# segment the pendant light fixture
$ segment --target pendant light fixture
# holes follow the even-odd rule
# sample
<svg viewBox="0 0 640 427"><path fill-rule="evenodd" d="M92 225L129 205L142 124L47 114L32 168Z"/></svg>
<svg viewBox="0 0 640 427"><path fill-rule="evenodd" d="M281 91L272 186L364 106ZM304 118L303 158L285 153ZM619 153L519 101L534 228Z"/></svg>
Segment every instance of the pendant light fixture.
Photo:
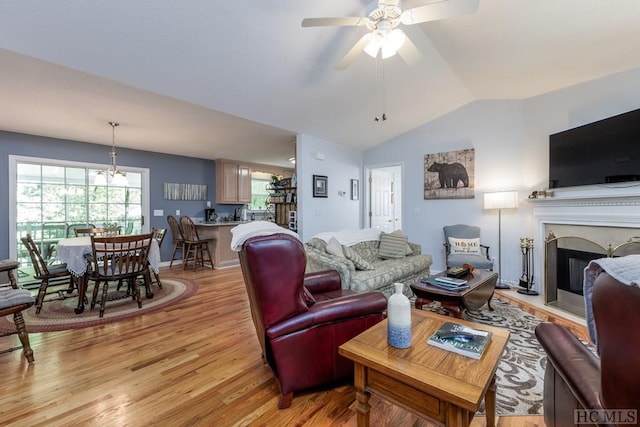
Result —
<svg viewBox="0 0 640 427"><path fill-rule="evenodd" d="M116 165L116 160L117 154L115 148L115 128L120 124L115 122L108 122L112 129L112 148L110 153L111 163L108 169L97 172L94 182L94 185L99 186L107 185L110 177L111 184L117 186L128 186L128 180L126 176L126 173L118 169Z"/></svg>

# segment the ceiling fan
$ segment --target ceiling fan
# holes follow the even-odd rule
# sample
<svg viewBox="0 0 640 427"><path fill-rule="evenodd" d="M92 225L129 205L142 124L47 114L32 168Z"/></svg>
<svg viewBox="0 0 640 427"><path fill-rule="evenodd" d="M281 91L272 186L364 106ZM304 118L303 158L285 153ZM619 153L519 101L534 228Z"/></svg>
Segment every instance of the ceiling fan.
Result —
<svg viewBox="0 0 640 427"><path fill-rule="evenodd" d="M376 7L366 16L361 17L315 18L307 18L302 21L302 27L329 26L366 26L370 31L359 40L335 68L343 71L363 51L375 58L380 53L383 59L390 57L398 53L407 63L414 63L422 57L418 50L401 29L397 28L400 24L411 25L474 13L478 7L479 0L442 0L430 3L425 5L403 10L401 4L401 0L379 0Z"/></svg>

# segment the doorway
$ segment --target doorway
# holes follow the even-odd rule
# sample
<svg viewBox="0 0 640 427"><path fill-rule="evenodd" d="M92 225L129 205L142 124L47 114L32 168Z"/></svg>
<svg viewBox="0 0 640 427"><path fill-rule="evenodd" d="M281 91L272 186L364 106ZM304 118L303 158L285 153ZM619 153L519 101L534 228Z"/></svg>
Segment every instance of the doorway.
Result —
<svg viewBox="0 0 640 427"><path fill-rule="evenodd" d="M366 226L379 229L385 232L392 232L402 228L402 165L389 166L372 168L366 168L366 182L368 186L366 193L366 207L367 217L365 221Z"/></svg>

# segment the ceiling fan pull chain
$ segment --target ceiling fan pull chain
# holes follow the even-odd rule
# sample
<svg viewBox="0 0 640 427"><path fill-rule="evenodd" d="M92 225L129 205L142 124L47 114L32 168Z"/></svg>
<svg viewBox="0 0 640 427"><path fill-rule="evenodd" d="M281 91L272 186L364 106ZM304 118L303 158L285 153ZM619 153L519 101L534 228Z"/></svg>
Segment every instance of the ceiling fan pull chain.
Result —
<svg viewBox="0 0 640 427"><path fill-rule="evenodd" d="M382 93L382 121L386 121L387 117L386 115L385 94L385 83L384 60L381 60L382 64Z"/></svg>
<svg viewBox="0 0 640 427"><path fill-rule="evenodd" d="M384 76L384 61L380 58L380 54L376 58L376 80L380 74L381 85L380 83L380 94L382 110L382 116L375 115L374 122L379 122L380 120L385 121L387 118L385 111L385 99ZM379 69L381 69L381 73L379 73Z"/></svg>
<svg viewBox="0 0 640 427"><path fill-rule="evenodd" d="M375 66L376 64L375 71L375 81L378 81L380 73L379 72L379 56L376 56L375 61ZM379 115L376 114L375 118L374 116L374 121L377 122L381 121Z"/></svg>

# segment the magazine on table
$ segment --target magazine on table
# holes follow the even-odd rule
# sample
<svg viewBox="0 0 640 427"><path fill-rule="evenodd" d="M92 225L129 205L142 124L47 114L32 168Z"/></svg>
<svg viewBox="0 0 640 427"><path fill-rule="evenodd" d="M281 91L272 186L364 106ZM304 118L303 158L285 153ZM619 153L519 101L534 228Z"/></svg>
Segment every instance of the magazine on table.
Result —
<svg viewBox="0 0 640 427"><path fill-rule="evenodd" d="M470 288L466 281L463 280L459 282L447 281L441 280L444 278L438 277L428 277L421 280L422 282L432 286L435 286L442 289L452 291L458 291ZM450 277L446 279L451 279Z"/></svg>
<svg viewBox="0 0 640 427"><path fill-rule="evenodd" d="M451 322L445 322L439 330L428 339L428 344L476 359L480 359L490 340L491 332L477 329Z"/></svg>

